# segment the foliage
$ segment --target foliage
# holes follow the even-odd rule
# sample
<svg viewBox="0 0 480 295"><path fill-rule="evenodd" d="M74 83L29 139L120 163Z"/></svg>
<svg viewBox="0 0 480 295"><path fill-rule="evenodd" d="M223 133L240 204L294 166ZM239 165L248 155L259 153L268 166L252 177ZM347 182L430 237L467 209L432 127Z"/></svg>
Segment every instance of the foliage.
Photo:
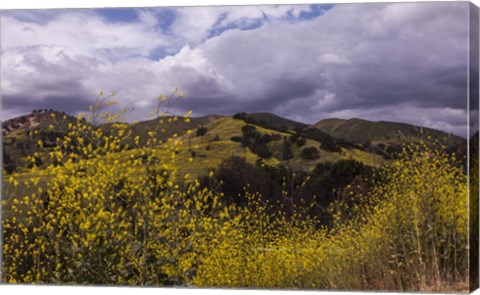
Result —
<svg viewBox="0 0 480 295"><path fill-rule="evenodd" d="M356 161L348 160L317 165L313 174L292 172L285 168L265 165L262 159L256 167L240 157L232 157L199 181L178 174L178 159L185 156L191 164L200 157L194 150L182 148L183 139L190 139L191 130L183 137L173 136L163 142L158 141L158 132L163 132L163 120L158 120L158 128L149 130L145 139L135 136L126 124L117 123L122 113L103 112L102 108L115 102L108 96L99 100L89 116L79 116L77 123L68 123L66 136L55 140L55 146L47 148L39 137L37 147L47 155L40 168L37 154L30 157L32 178L27 179L13 173L3 187L9 201L1 204L11 212L3 220L3 258L2 272L4 283L100 284L131 285L194 285L204 287L223 287L382 290L441 290L445 283L465 281L467 276L468 238L467 177L454 156L421 143L405 148L366 185L371 169ZM242 144L254 150L282 137L260 133L255 126L245 125L242 129ZM162 117L164 103L179 98L175 95L160 97L156 115ZM320 154L315 147L310 147L313 154ZM181 119L189 120L189 112Z"/></svg>
<svg viewBox="0 0 480 295"><path fill-rule="evenodd" d="M293 151L292 151L290 142L286 140L284 140L282 147L282 160L289 160L294 158Z"/></svg>
<svg viewBox="0 0 480 295"><path fill-rule="evenodd" d="M242 141L242 137L236 136L232 136L230 139L231 141L236 142L240 142Z"/></svg>
<svg viewBox="0 0 480 295"><path fill-rule="evenodd" d="M301 137L300 136L297 140L296 138L296 143L298 147L302 147L305 146L306 142L307 142L305 138Z"/></svg>
<svg viewBox="0 0 480 295"><path fill-rule="evenodd" d="M162 146L169 156L160 158L154 156L152 148L157 143L153 129L145 145L140 146L138 137L134 139L135 153L124 154L130 147L123 142L130 135L125 133L125 124L113 123L108 133L88 123L94 120L114 122L119 114L102 113L98 111L100 102L84 122L80 115L77 124L70 124L68 134L50 155L59 165L50 165L37 173L49 177L46 185L39 185L39 177L28 181L23 185L34 188L32 195L16 196L11 207L15 217L2 220L4 232L2 269L4 282L9 283L101 284L146 285L180 284L191 280L199 257L213 236L212 231L217 231L226 218L229 207L223 207L219 212L219 196L207 190L199 189L199 182L193 182L182 190L176 177L175 160L182 140L174 137ZM5 193L15 195L19 184L13 175ZM159 97L161 103L175 98L171 97ZM101 103L107 105L115 102L105 99ZM154 165L164 167L157 170L150 168ZM43 145L41 139L38 144Z"/></svg>
<svg viewBox="0 0 480 295"><path fill-rule="evenodd" d="M314 140L320 142L321 144L320 148L326 151L335 152L340 152L341 150L340 146L337 145L337 143L334 138L319 129L313 128L307 128L302 131L302 136L305 138Z"/></svg>
<svg viewBox="0 0 480 295"><path fill-rule="evenodd" d="M196 130L196 135L200 137L200 136L204 136L207 132L208 130L207 128L203 126L199 126Z"/></svg>
<svg viewBox="0 0 480 295"><path fill-rule="evenodd" d="M280 140L281 136L277 134L263 134L258 131L256 127L247 124L242 127L242 138L241 142L243 147L248 147L253 153L257 154L260 158L265 159L272 157L272 153L268 145L270 142Z"/></svg>
<svg viewBox="0 0 480 295"><path fill-rule="evenodd" d="M3 154L3 166L7 174L10 174L14 172L16 168L14 163L12 160L10 155L8 154Z"/></svg>
<svg viewBox="0 0 480 295"><path fill-rule="evenodd" d="M301 154L301 158L307 160L313 160L319 158L320 155L318 149L317 149L314 147L308 147L303 149Z"/></svg>
<svg viewBox="0 0 480 295"><path fill-rule="evenodd" d="M470 166L469 191L469 230L470 234L469 238L470 246L470 266L470 291L472 291L472 287L477 286L479 277L478 279L479 268L478 264L479 254L479 237L478 233L479 223L479 132L477 131L470 139L470 149L469 162Z"/></svg>
<svg viewBox="0 0 480 295"><path fill-rule="evenodd" d="M255 220L257 224L251 227L248 222L243 222L228 231L228 236L222 237L220 245L212 249L209 256L204 257L194 280L196 284L204 286L307 288L318 288L367 290L443 290L445 282L462 282L467 275L467 208L466 179L461 169L455 166L456 160L438 151L430 150L424 145L407 148L400 158L381 172L381 180L369 194L355 197L366 199L364 210L355 219L337 223L331 230L318 230L309 222L289 220L283 218L269 219L268 215L246 215L245 220ZM344 208L332 206L331 210L339 221ZM273 229L266 231L266 225ZM354 206L349 210L359 210Z"/></svg>

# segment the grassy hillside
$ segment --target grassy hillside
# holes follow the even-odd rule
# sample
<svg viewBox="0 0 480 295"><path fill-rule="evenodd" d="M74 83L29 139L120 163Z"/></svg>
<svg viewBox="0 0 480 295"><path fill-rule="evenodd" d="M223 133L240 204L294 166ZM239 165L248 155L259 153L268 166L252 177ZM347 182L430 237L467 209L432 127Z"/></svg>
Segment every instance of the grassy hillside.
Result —
<svg viewBox="0 0 480 295"><path fill-rule="evenodd" d="M170 116L163 118L156 118L151 120L143 121L135 124L131 124L129 128L134 136L138 135L142 138L146 137L148 132L153 130L157 130L161 131L157 133L159 139L165 139L173 136L174 134L181 135L185 134L189 130L193 130L201 126L209 124L222 117L217 115L208 115L206 116L189 118L189 121L187 122L181 117ZM160 129L160 122L161 119L163 123Z"/></svg>
<svg viewBox="0 0 480 295"><path fill-rule="evenodd" d="M26 169L29 164L26 159L35 153L40 152L44 154L60 143L63 138L68 132L68 124L76 124L77 118L58 112L46 110L22 116L3 122L4 165L9 173L15 166L18 173ZM149 120L136 123L129 123L125 133L131 132L132 141L137 135L142 139L146 139L149 131L157 131L157 139L164 140L175 135L183 135L189 130L194 130L200 126L206 125L222 117L220 116L211 115L203 117L191 118L187 122L182 118L173 116ZM112 123L104 123L97 126L106 132L111 128ZM44 149L39 148L37 141L41 139L44 144ZM158 121L164 121L162 125Z"/></svg>
<svg viewBox="0 0 480 295"><path fill-rule="evenodd" d="M186 135L182 137L184 142L183 151L179 156L178 164L181 172L189 173L191 175L196 176L215 168L224 160L233 156L237 156L244 157L249 163L254 163L261 158L252 152L249 148L242 147L241 143L232 141L231 137L238 137L242 136L241 128L245 125L245 121L227 117L223 117L205 126L208 130L204 136ZM273 153L272 157L263 161L267 165L284 165L296 171L312 171L317 164L323 162L335 162L342 159L354 159L370 166L379 166L386 162L381 156L355 149L342 149L342 152L329 152L319 148L320 143L311 139L307 139L305 145L300 147L294 144L291 145L293 155L293 159L287 160L282 160L282 147L284 140L291 134L270 129L255 125L258 131L263 134L278 135L282 138L268 144ZM302 150L309 147L316 147L319 151L319 158L312 160L306 160L301 158ZM195 155L192 162L187 162L191 156L191 150Z"/></svg>
<svg viewBox="0 0 480 295"><path fill-rule="evenodd" d="M401 156L387 161L361 144L333 139L323 131L309 128L281 131L265 122L216 116L210 116L190 120L171 117L130 124L79 125L62 140L69 127L42 113L40 117L9 122L5 130L8 154L22 158L34 150L46 154L55 148L56 160L40 167L24 168L10 175L4 174L2 213L5 261L2 267L5 283L59 283L175 286L297 288L372 290L426 290L465 282L467 267L467 217L466 188L464 171L451 155L424 145L407 147ZM369 134L369 145L387 140L400 143L410 141L414 136L388 139ZM15 149L17 141L28 143L32 148ZM369 127L374 122L359 122ZM330 128L340 122L331 121ZM52 146L41 149L42 143ZM446 255L437 255L440 248ZM384 165L382 170L371 169Z"/></svg>
<svg viewBox="0 0 480 295"><path fill-rule="evenodd" d="M159 124L160 118L129 125L128 130L132 131L132 136L138 136L145 138L148 131L156 129L160 126L167 130L157 136L164 139L177 133L177 138L181 139L183 143L177 155L176 166L178 172L179 180L183 179L185 175L191 180L217 169L223 161L234 156L244 158L249 163L254 164L261 158L247 147L242 146L241 142L233 141L232 137L242 137L242 127L246 125L245 121L229 117L211 116L193 118L187 123L180 119L164 118L164 125ZM282 147L291 134L254 125L257 131L262 134L275 135L280 139L272 141L268 145L272 152L272 157L262 160L263 165L283 165L295 171L311 172L319 162L334 162L344 159L354 159L372 167L377 167L383 164L381 156L355 149L342 148L341 152L330 152L320 149L320 143L314 140L307 139L305 145L301 146L291 143L293 158L288 160L282 160ZM17 130L6 135L4 150L5 154L4 165L9 164L12 159L19 168L15 177L20 184L16 193L28 194L32 193L23 184L24 180L40 175L36 172L29 171L25 160L27 156L40 151L37 145L28 134L32 130L48 130L52 117L52 115L41 117L45 120L40 124ZM301 154L304 148L316 147L319 151L319 157L312 160L302 159ZM169 143L160 143L151 149L152 153L161 159L168 156L164 145ZM120 152L109 161L125 159L131 155L140 156L140 151L136 149ZM21 142L27 146L27 150L19 150L11 140L13 136L18 137L17 142ZM203 136L198 136L194 130L199 126L204 126L207 130ZM58 125L62 133L66 133L66 126ZM71 120L69 117L65 124ZM188 129L193 132L187 133ZM44 152L51 150L47 148Z"/></svg>
<svg viewBox="0 0 480 295"><path fill-rule="evenodd" d="M384 121L374 122L355 118L346 120L344 119L334 119L321 120L311 126L319 129L335 138L358 143L378 141L389 142L402 142L409 138L429 135L434 139L443 139L448 138L454 141L459 141L463 139L438 130L401 123Z"/></svg>
<svg viewBox="0 0 480 295"><path fill-rule="evenodd" d="M264 127L264 128L273 129L284 132L289 132L293 131L297 129L303 129L309 126L308 125L281 117L272 113L260 112L258 113L238 113L234 115L234 119L235 118L243 120L248 123Z"/></svg>
<svg viewBox="0 0 480 295"><path fill-rule="evenodd" d="M77 118L68 115L62 112L58 112L50 110L43 110L39 111L35 111L30 114L8 120L2 122L3 145L4 161L4 167L8 172L15 168L22 170L28 166L26 158L41 150L36 142L42 140L46 150L49 150L57 144L57 138L62 138L68 133L68 124L77 122Z"/></svg>
<svg viewBox="0 0 480 295"><path fill-rule="evenodd" d="M277 139L267 143L272 155L262 161L268 165L283 165L297 171L312 171L317 164L323 162L334 162L344 159L353 159L373 167L379 167L387 162L378 151L384 147L401 145L403 143L412 141L416 138L430 136L434 139L442 140L452 146L464 144L463 139L440 131L401 123L387 122L374 122L357 119L327 119L310 126L280 117L270 113L239 113L232 117L214 115L192 118L186 121L181 117L165 117L129 124L127 130L133 138L137 136L145 140L149 131L157 131L156 136L159 140L158 153L162 151L161 142L175 135L183 139L184 145L178 157L178 164L181 173L196 177L216 168L224 160L233 156L245 157L249 163L255 163L261 158L249 148L242 146L242 142L232 140L233 137L242 138L242 126L248 124L253 125L260 134L275 135ZM56 138L62 138L67 132L67 124L76 122L76 118L55 111L37 111L31 114L3 122L4 144L4 167L9 173L13 166L20 172L28 170L27 158L40 150L35 139L28 135L36 131L47 144L46 151L58 144ZM317 128L339 141L355 143L351 145L345 144L335 152L322 149L319 141L307 137L304 145L300 146L293 142L289 144L293 157L285 161L283 155L284 145L292 134L301 129L308 128ZM306 160L301 155L303 150L311 147L318 149L318 158ZM203 136L196 135L196 130L201 127L207 128ZM364 148L357 144L368 144L375 148ZM108 124L103 124L100 128L108 129Z"/></svg>

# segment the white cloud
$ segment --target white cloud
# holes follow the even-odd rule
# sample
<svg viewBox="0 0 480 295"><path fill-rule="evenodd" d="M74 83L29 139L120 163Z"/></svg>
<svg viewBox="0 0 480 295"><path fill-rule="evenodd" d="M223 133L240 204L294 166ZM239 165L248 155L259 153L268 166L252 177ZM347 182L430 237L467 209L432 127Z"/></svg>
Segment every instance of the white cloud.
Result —
<svg viewBox="0 0 480 295"><path fill-rule="evenodd" d="M321 111L327 107L328 107L333 104L334 104L334 100L337 94L324 91L317 91L315 94L316 97L320 96L322 97L318 99L317 104L312 106L309 110L316 111ZM321 94L318 92L322 92Z"/></svg>
<svg viewBox="0 0 480 295"><path fill-rule="evenodd" d="M2 38L2 51L20 47L29 47L37 45L55 46L64 49L65 54L93 56L109 60L113 60L128 57L132 55L140 55L147 56L158 47L167 44L169 39L154 29L151 17L144 13L140 16L141 21L136 23L111 23L93 13L84 11L76 12L70 11L59 15L45 24L21 21L9 15L1 16Z"/></svg>
<svg viewBox="0 0 480 295"><path fill-rule="evenodd" d="M319 56L319 62L323 64L327 64L342 65L350 64L350 62L346 57L337 55L332 53L324 53Z"/></svg>

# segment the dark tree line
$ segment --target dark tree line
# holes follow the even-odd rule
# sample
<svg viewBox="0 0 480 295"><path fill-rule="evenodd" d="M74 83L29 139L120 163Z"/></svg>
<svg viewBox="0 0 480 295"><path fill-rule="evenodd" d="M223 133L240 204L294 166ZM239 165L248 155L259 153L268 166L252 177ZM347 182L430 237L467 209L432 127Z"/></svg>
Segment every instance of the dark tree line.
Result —
<svg viewBox="0 0 480 295"><path fill-rule="evenodd" d="M304 148L301 153L301 158L305 160L314 160L319 158L320 156L319 150L314 147L306 147L308 148Z"/></svg>
<svg viewBox="0 0 480 295"><path fill-rule="evenodd" d="M241 206L253 206L245 196L246 192L259 195L263 204L269 204L269 213L284 212L287 217L291 217L294 211L305 210L305 217L317 218L322 225L329 225L333 217L327 208L335 202L341 200L352 205L360 200L350 198L345 200L345 196L349 196L348 191L353 190L364 192L368 191L369 183L364 179L371 179L373 169L355 160L341 160L333 163L327 162L318 164L311 173L303 172L294 172L283 166L263 166L247 163L245 159L240 157L232 157L222 162L212 178L206 176L200 179L202 184L225 194L224 202L231 203Z"/></svg>
<svg viewBox="0 0 480 295"><path fill-rule="evenodd" d="M300 147L306 144L306 139L314 140L321 143L320 148L326 151L333 152L341 152L341 148L335 139L326 133L318 129L314 128L298 129L298 127L295 131L295 133L290 136L290 141L296 143Z"/></svg>
<svg viewBox="0 0 480 295"><path fill-rule="evenodd" d="M253 153L257 154L260 158L265 159L271 158L273 154L268 144L273 141L277 141L281 139L281 136L277 134L263 134L259 132L255 126L246 124L242 128L242 136L240 140L242 146L250 149ZM234 140L234 138L231 139Z"/></svg>
<svg viewBox="0 0 480 295"><path fill-rule="evenodd" d="M11 174L12 173L16 170L16 166L14 162L9 154L4 151L3 154L3 169L5 170L7 174Z"/></svg>
<svg viewBox="0 0 480 295"><path fill-rule="evenodd" d="M267 129L275 130L281 132L288 132L288 127L283 125L279 126L274 125L264 120L258 120L251 117L247 114L247 113L243 112L242 113L238 113L233 116L234 119L244 120L247 124L251 124L263 127Z"/></svg>

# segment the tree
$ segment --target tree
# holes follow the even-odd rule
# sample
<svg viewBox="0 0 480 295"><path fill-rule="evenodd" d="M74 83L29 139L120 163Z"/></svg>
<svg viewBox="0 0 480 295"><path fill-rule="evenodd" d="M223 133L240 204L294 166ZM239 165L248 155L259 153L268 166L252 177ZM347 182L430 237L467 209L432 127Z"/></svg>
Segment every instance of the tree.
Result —
<svg viewBox="0 0 480 295"><path fill-rule="evenodd" d="M314 160L319 158L320 156L319 150L314 147L306 147L308 148L304 148L301 153L301 158L305 160Z"/></svg>
<svg viewBox="0 0 480 295"><path fill-rule="evenodd" d="M11 157L9 153L4 152L3 155L3 170L4 168L8 175L9 174L13 173L16 169L15 163L14 162Z"/></svg>
<svg viewBox="0 0 480 295"><path fill-rule="evenodd" d="M254 153L258 155L260 157L264 159L267 159L271 157L272 155L272 151L271 153L270 149L267 144L263 143L256 145L254 149Z"/></svg>
<svg viewBox="0 0 480 295"><path fill-rule="evenodd" d="M294 158L293 153L291 148L291 144L286 140L284 140L282 147L282 160L289 160Z"/></svg>
<svg viewBox="0 0 480 295"><path fill-rule="evenodd" d="M235 119L244 120L247 118L247 113L243 112L242 113L238 113L234 114L233 118Z"/></svg>
<svg viewBox="0 0 480 295"><path fill-rule="evenodd" d="M199 126L198 128L197 126L196 133L197 137L199 137L203 136L208 132L208 128L207 128L203 126Z"/></svg>
<svg viewBox="0 0 480 295"><path fill-rule="evenodd" d="M298 147L303 147L306 143L306 139L301 137L300 137L296 139L296 143Z"/></svg>
<svg viewBox="0 0 480 295"><path fill-rule="evenodd" d="M242 142L242 137L236 136L232 136L230 139L231 141L236 142Z"/></svg>

